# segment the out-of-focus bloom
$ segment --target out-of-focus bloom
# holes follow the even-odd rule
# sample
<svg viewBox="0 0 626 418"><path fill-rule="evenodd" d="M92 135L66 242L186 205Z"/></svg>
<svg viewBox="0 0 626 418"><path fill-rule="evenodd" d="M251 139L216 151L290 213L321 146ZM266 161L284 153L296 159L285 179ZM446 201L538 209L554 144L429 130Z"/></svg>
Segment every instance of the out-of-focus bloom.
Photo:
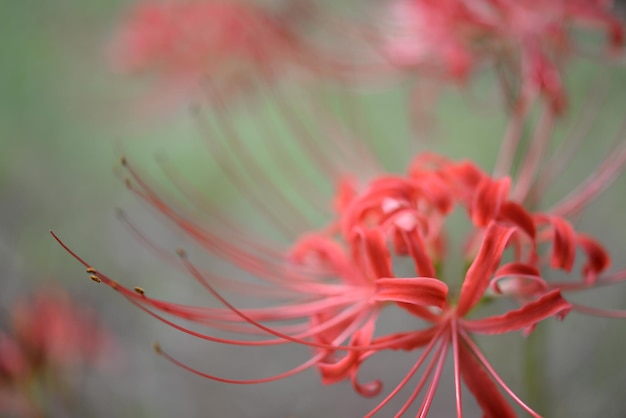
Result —
<svg viewBox="0 0 626 418"><path fill-rule="evenodd" d="M565 105L566 97L562 84L561 67L567 65L566 60L579 46L570 34L571 28L580 27L603 30L607 34L609 54L613 54L622 48L624 41L624 28L618 17L612 13L612 2L603 0L537 0L520 2L513 0L397 0L391 4L392 25L386 50L391 61L404 68L418 68L437 75L444 74L453 80L464 81L472 70L480 66L491 64L495 65L505 93L516 102L526 100L536 92L542 94L556 112L561 111Z"/></svg>
<svg viewBox="0 0 626 418"><path fill-rule="evenodd" d="M155 80L156 95L160 97L197 100L206 98L219 103L255 89L266 83L299 71L311 74L335 73L341 66L301 36L298 30L302 19L308 19L309 14L305 7L305 2L297 2L276 7L274 12L246 0L191 0L179 1L157 0L145 0L139 2L130 12L119 29L113 52L116 67L126 72L152 75ZM299 14L298 7L304 10Z"/></svg>
<svg viewBox="0 0 626 418"><path fill-rule="evenodd" d="M419 415L427 414L448 354L452 350L458 415L462 415L461 379L471 391L487 416L515 416L514 409L502 395L499 386L532 416L537 416L502 380L474 342L473 335L522 331L529 334L537 323L552 316L563 318L573 306L561 295L568 287L548 282L549 270L562 270L590 286L626 279L624 272L608 275L609 255L593 237L577 232L566 218L607 187L625 165L626 149L619 144L586 185L552 209L535 211L538 190L537 175L551 132L554 111L548 107L521 162L519 174L510 178L512 154L519 154L519 143L509 138L521 135L523 123L516 114L504 142L497 176L490 176L470 161L455 162L432 153L416 156L405 175L384 174L364 146L349 135L328 134L336 140L330 154L302 123L283 105L286 126L294 131L296 143L313 161L311 169L329 175L339 186L333 200L329 198L303 167L294 167L272 134L263 145L273 150L271 163L256 161L227 120L215 122L227 136L214 147L221 151L214 160L226 180L254 210L253 217L235 217L215 200L206 200L167 165L166 172L194 208L206 210L207 222L190 215L183 202L172 200L149 183L123 158L128 187L182 230L192 240L211 253L212 269L205 272L182 250L174 257L130 225L163 259L179 265L222 304L223 308L184 305L150 297L143 288L131 289L111 279L64 246L85 266L92 280L106 284L153 317L185 333L210 341L247 346L264 346L294 342L314 349L309 361L272 377L249 380L228 379L201 372L179 361L158 345L155 350L181 367L208 378L229 383L259 383L286 377L310 368L318 368L324 383L330 384L350 379L356 391L365 396L375 396L382 390L380 381L360 383L357 376L362 363L382 350L423 350L421 356L394 390L372 411L373 415L401 390L432 354L431 360L402 411L410 407L432 375ZM460 280L450 279L441 267L451 263L446 248L446 226L451 212L458 207L465 209L472 231L463 255L469 267ZM402 309L426 326L388 334L374 334L381 309ZM520 306L496 315L476 319L473 312L498 296L513 296ZM262 299L265 307L241 308L228 301L223 290L251 296L256 307ZM181 320L236 334L236 338L220 337L181 325ZM314 223L301 208L302 203L327 215L325 226ZM278 184L266 168L285 169L290 181ZM588 258L580 273L572 271L578 248ZM266 221L265 234L256 233L258 217ZM221 274L218 259L227 264ZM409 269L400 261L411 260ZM231 273L233 265L241 275Z"/></svg>
<svg viewBox="0 0 626 418"><path fill-rule="evenodd" d="M20 300L14 308L12 318L14 334L19 343L32 358L28 361L33 367L40 363L44 367L70 367L84 362L91 363L97 361L109 337L97 323L94 313L77 307L70 299L68 295L59 289L51 288L39 292L31 298Z"/></svg>
<svg viewBox="0 0 626 418"><path fill-rule="evenodd" d="M59 390L59 397L67 396L67 380L72 371L96 364L101 358L103 351L110 346L110 337L97 322L94 313L77 307L64 292L56 288L50 287L41 290L30 298L19 299L12 311L10 318L4 319L11 326L0 334L0 412L12 413L18 416L40 416L40 412L46 410L46 405L42 404L38 391L44 391L47 397Z"/></svg>

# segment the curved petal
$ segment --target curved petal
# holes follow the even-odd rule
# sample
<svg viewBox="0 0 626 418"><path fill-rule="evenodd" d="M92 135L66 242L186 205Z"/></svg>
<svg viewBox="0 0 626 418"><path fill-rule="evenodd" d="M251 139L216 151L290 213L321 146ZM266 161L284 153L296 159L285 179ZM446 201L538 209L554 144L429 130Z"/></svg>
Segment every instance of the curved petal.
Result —
<svg viewBox="0 0 626 418"><path fill-rule="evenodd" d="M530 214L519 203L508 201L503 203L498 217L517 226L531 238L534 239L536 234L535 224Z"/></svg>
<svg viewBox="0 0 626 418"><path fill-rule="evenodd" d="M504 226L494 221L492 221L487 228L480 248L476 257L468 270L463 284L461 290L457 312L460 318L468 313L471 309L480 299L489 285L490 279L496 270L500 262L503 253L515 228Z"/></svg>
<svg viewBox="0 0 626 418"><path fill-rule="evenodd" d="M574 265L576 254L576 235L574 230L570 223L561 217L551 216L540 214L535 216L537 223L548 223L552 228L552 233L553 247L550 262L552 267L561 269L570 272Z"/></svg>
<svg viewBox="0 0 626 418"><path fill-rule="evenodd" d="M570 223L563 219L554 217L551 221L554 228L553 246L553 250L551 258L551 265L554 267L561 268L568 272L571 271L575 261L576 245L575 233L573 228Z"/></svg>
<svg viewBox="0 0 626 418"><path fill-rule="evenodd" d="M376 381L361 387L356 380L356 376L362 360L366 355L366 351L350 351L344 355L341 359L333 362L322 362L318 363L318 367L322 376L322 382L325 384L331 384L336 383L350 377L353 382L358 392L360 388L364 389L363 393L367 393L368 386L376 385ZM371 342L375 327L376 316L372 316L366 322L352 337L350 343L351 347L366 346ZM371 396L375 396L377 393L371 392Z"/></svg>
<svg viewBox="0 0 626 418"><path fill-rule="evenodd" d="M436 276L435 268L432 260L428 253L426 245L419 230L415 228L411 231L407 231L402 233L405 242L409 253L413 259L415 264L416 270L421 276L432 277Z"/></svg>
<svg viewBox="0 0 626 418"><path fill-rule="evenodd" d="M526 297L538 294L543 294L547 290L548 286L541 276L539 270L533 266L523 263L513 262L505 265L498 269L490 283L491 288L498 294L503 294ZM502 285L500 282L505 279L509 279Z"/></svg>
<svg viewBox="0 0 626 418"><path fill-rule="evenodd" d="M356 263L362 266L361 269L365 271L369 271L372 278L389 277L393 277L390 252L386 244L386 240L383 232L379 229L368 229L357 227L352 234L351 245L352 249L353 259Z"/></svg>
<svg viewBox="0 0 626 418"><path fill-rule="evenodd" d="M577 239L578 245L583 249L587 256L587 262L582 266L585 282L592 285L597 279L598 275L608 268L611 263L610 257L604 247L594 239L584 234L578 234Z"/></svg>
<svg viewBox="0 0 626 418"><path fill-rule="evenodd" d="M498 214L502 205L506 198L509 192L511 183L511 179L507 177L500 180L495 181L490 178L485 177L479 184L474 195L471 211L471 217L474 224L480 227L487 226Z"/></svg>
<svg viewBox="0 0 626 418"><path fill-rule="evenodd" d="M443 307L446 302L448 288L446 284L439 280L434 278L417 277L413 278L384 278L376 280L376 290L375 301L389 301L406 303L415 305Z"/></svg>
<svg viewBox="0 0 626 418"><path fill-rule="evenodd" d="M463 320L463 326L469 331L474 333L489 334L499 334L531 328L539 322L551 316L556 315L559 319L563 319L572 308L571 304L564 299L561 295L560 290L553 290L535 301L528 303L519 309L510 311L503 315L489 317L477 320Z"/></svg>

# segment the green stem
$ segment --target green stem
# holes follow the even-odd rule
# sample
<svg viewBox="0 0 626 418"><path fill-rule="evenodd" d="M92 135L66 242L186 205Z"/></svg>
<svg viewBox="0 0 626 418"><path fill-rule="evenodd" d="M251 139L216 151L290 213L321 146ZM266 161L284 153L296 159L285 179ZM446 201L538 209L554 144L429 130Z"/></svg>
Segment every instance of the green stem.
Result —
<svg viewBox="0 0 626 418"><path fill-rule="evenodd" d="M539 323L528 338L524 346L523 361L523 376L526 394L524 400L530 407L543 416L551 416L550 409L550 401L551 397L547 366L547 349L548 323Z"/></svg>

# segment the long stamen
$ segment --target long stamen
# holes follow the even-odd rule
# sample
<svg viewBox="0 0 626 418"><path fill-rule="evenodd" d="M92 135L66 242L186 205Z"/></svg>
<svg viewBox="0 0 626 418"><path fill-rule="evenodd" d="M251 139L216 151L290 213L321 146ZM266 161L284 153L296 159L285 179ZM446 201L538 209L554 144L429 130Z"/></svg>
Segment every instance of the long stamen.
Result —
<svg viewBox="0 0 626 418"><path fill-rule="evenodd" d="M441 352L439 354L439 358L435 373L432 379L427 393L424 399L417 416L420 418L425 418L427 415L433 400L443 369L447 355L447 350L450 342L448 337L444 337L442 344Z"/></svg>
<svg viewBox="0 0 626 418"><path fill-rule="evenodd" d="M494 177L499 178L507 175L510 173L514 158L517 153L522 135L523 123L530 106L533 100L529 98L525 98L527 99L521 100L519 108L514 111L511 116L507 128L500 150L494 170Z"/></svg>
<svg viewBox="0 0 626 418"><path fill-rule="evenodd" d="M420 356L408 372L395 388L388 394L386 398L367 414L365 418L370 418L383 408L386 404L400 392L419 369L429 355L442 334L447 329L443 325L433 337ZM429 375L434 363L433 361L424 374ZM436 351L439 352L440 348Z"/></svg>
<svg viewBox="0 0 626 418"><path fill-rule="evenodd" d="M604 317L609 318L626 318L626 310L616 310L595 308L577 304L571 304L574 311L577 311L588 315Z"/></svg>
<svg viewBox="0 0 626 418"><path fill-rule="evenodd" d="M536 172L546 147L550 140L555 115L553 111L546 107L541 117L537 128L533 136L532 141L522 163L517 180L515 189L512 194L513 198L520 203L526 198L537 173Z"/></svg>
<svg viewBox="0 0 626 418"><path fill-rule="evenodd" d="M467 344L470 349L493 378L505 391L512 398L526 411L535 418L543 418L538 413L533 410L522 401L506 384L494 369L484 356L480 350L465 331L460 327L459 332L465 344Z"/></svg>
<svg viewBox="0 0 626 418"><path fill-rule="evenodd" d="M458 324L456 318L452 318L451 321L452 349L453 348L454 376L455 387L455 391L457 414L457 418L463 418L462 405L462 394L461 390L460 369L458 333Z"/></svg>
<svg viewBox="0 0 626 418"><path fill-rule="evenodd" d="M294 213L277 216L276 207L270 203L258 186L257 180L266 176L265 171L259 167L256 159L251 158L244 153L240 154L239 149L246 150L250 147L238 146L236 151L230 148L241 143L241 139L233 127L221 117L214 118L213 124L196 113L196 119L206 138L218 138L225 137L225 140L211 140L205 141L210 147L211 153L218 156L212 160L227 176L241 195L263 214L269 222L277 228L287 239L295 237L300 230L297 222L292 219ZM244 166L245 170L237 168Z"/></svg>
<svg viewBox="0 0 626 418"><path fill-rule="evenodd" d="M421 378L416 387L401 409L395 414L395 417L398 418L402 416L414 402L421 392L428 379L431 375L434 369L437 364L437 359L445 358L446 351L448 347L447 341L444 335L444 339L440 341L440 344L436 352L433 356L427 368Z"/></svg>
<svg viewBox="0 0 626 418"><path fill-rule="evenodd" d="M606 97L609 85L608 81L609 77L603 77L591 87L588 93L589 99L585 101L582 109L578 111L577 117L565 137L565 138L553 152L551 156L545 163L541 172L537 175L533 190L534 196L542 196L545 192L547 188L552 182L572 160L573 157L585 140L589 139L592 126L597 118L601 108L601 100Z"/></svg>
<svg viewBox="0 0 626 418"><path fill-rule="evenodd" d="M626 124L624 124L616 137L616 144L610 151L605 161L591 174L587 178L583 183L550 209L550 212L560 216L570 216L579 212L595 197L610 186L616 179L626 165L626 146L621 142L626 132Z"/></svg>

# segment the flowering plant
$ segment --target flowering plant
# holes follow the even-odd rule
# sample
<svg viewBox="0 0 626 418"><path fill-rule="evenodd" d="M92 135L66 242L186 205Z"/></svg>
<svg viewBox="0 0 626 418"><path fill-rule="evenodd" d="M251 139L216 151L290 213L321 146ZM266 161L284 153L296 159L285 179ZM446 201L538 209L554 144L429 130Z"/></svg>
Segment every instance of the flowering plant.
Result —
<svg viewBox="0 0 626 418"><path fill-rule="evenodd" d="M528 337L538 324L553 317L563 321L570 311L615 318L625 318L626 312L579 304L570 300L570 293L625 281L624 266L611 270L611 256L599 238L577 228L573 219L618 178L626 163L622 131L607 156L581 185L550 207L543 207L546 189L570 162L577 141L566 137L561 148L555 146L554 124L566 107L560 65L570 52L569 25L599 26L608 32L612 49L621 48L624 29L605 1L537 1L522 5L512 1L404 0L394 3L393 14L400 22L383 49L399 67L423 67L462 80L475 67L490 60L501 66L502 83L515 100L492 175L468 159L459 161L431 152L418 152L401 175L386 172L358 133L344 132L325 116L313 132L277 89L269 89L292 141L281 144L266 123L259 123L270 164L261 161L241 135L226 103L218 99L242 74L272 78L277 68L315 56L288 30L248 3L198 1L144 5L130 20L122 45L130 68L156 70L161 76L187 80L197 90L202 79L213 83L224 73L226 81L195 114L207 131L213 165L219 170L219 180L230 186L253 215L238 216L216 196L205 198L167 165L166 172L184 199L176 199L150 181L124 157L122 161L127 187L209 254L211 268L203 268L184 249L171 254L122 215L127 226L162 259L179 267L220 303L220 307L196 306L161 300L142 288L123 285L86 261L53 234L60 244L86 268L91 280L111 287L147 314L181 332L210 342L251 347L296 344L312 350L309 360L277 375L249 380L223 378L187 365L157 343L156 352L186 370L215 381L242 384L261 383L285 378L308 369L316 369L325 385L349 380L358 394L373 398L383 391L381 379L364 383L358 378L361 367L378 353L395 350L420 353L401 380L367 415L379 413L404 387L415 387L396 415L403 415L424 391L417 415L427 416L449 354L452 359L457 417L463 416L463 385L470 391L486 417L515 417L520 408L533 416L540 416L533 406L524 402L495 370L479 346L478 337L519 332ZM453 214L462 213L469 228L463 248L451 252L449 236ZM385 311L404 312L412 325L390 333L378 325ZM467 266L460 274L449 272L455 253ZM292 160L289 148L294 146L307 157L302 167ZM312 170L335 188L331 194L309 175ZM225 292L251 298L251 307L232 301ZM277 182L267 166L280 169L289 182ZM413 386L408 383L422 367L421 379ZM322 225L311 220L310 212L325 219ZM212 112L211 123L203 119L202 109ZM531 118L534 107L542 113L536 122ZM497 313L483 308L496 304ZM555 271L567 280L554 280ZM216 332L197 331L196 325ZM389 138L388 147L398 146Z"/></svg>

